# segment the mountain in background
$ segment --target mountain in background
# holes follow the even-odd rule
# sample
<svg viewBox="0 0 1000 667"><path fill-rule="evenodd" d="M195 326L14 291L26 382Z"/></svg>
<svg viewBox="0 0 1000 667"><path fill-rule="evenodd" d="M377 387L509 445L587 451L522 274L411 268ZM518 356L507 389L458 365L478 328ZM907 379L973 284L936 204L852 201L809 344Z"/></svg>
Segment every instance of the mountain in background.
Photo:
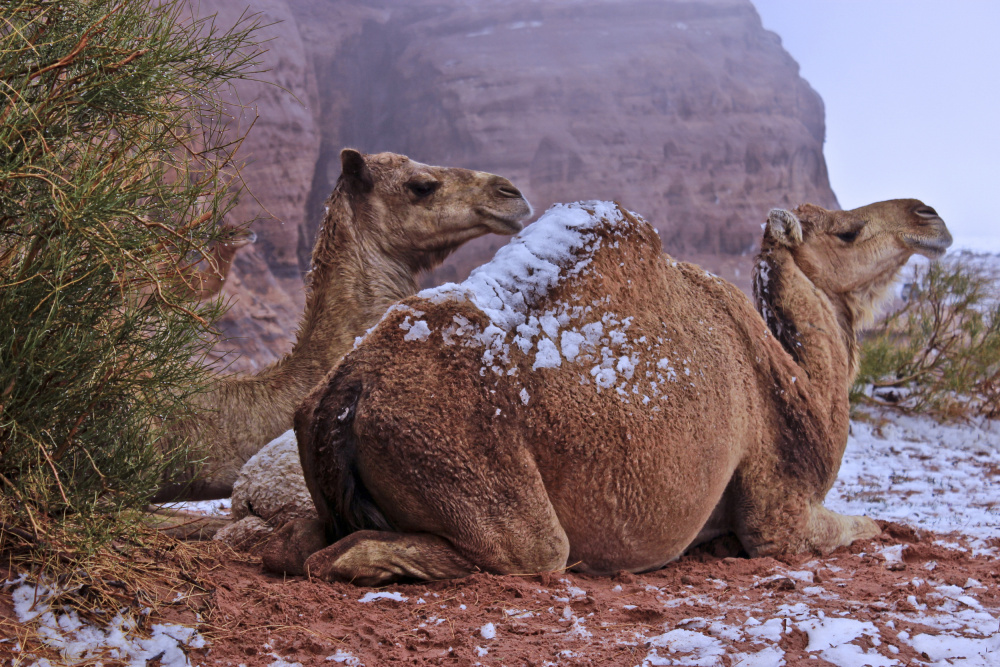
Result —
<svg viewBox="0 0 1000 667"><path fill-rule="evenodd" d="M226 291L237 299L220 326L228 341L221 347L244 354L231 368L250 371L270 363L290 348L304 301L303 280L325 200L339 176L339 150L347 145L366 152L395 151L425 163L473 168L505 175L520 188L540 213L553 203L587 199L614 199L644 216L659 229L665 252L702 265L747 290L751 260L768 209L808 202L836 208L822 151L825 131L823 103L774 34L764 29L750 0L570 0L556 3L516 0L252 0L249 8L269 23L265 78L281 87L241 81L233 100L255 106L259 116L241 153L251 162L242 174L255 197L244 196L236 215L245 219L257 217L258 243L239 254ZM485 237L467 245L425 280L425 285L462 280L472 268L488 260L507 238ZM217 13L220 26L236 22L243 4L227 0L202 0L203 14ZM254 117L251 110L239 118L244 125Z"/></svg>

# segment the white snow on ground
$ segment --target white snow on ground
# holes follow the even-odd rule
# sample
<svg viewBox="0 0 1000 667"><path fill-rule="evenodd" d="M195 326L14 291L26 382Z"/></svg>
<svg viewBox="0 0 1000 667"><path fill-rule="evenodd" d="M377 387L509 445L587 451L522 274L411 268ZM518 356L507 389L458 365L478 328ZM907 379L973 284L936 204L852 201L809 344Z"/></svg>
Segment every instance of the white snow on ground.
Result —
<svg viewBox="0 0 1000 667"><path fill-rule="evenodd" d="M784 651L777 645L781 638L795 630L805 632L808 638L807 653L840 667L887 667L901 665L901 661L889 656L899 653L898 647L883 643L879 629L871 621L860 621L847 617L832 617L809 607L808 596L800 596L805 601L781 605L776 617L763 623L751 616L742 624L726 624L725 611L740 607L739 602L729 601L716 619L694 617L680 622L681 626L651 637L639 636L635 644L650 647L641 667L664 665L693 665L707 667L729 664L750 667L777 667L785 664ZM929 657L928 662L919 664L995 667L1000 664L1000 629L995 615L998 610L979 612L979 620L966 616L964 621L943 605L932 611L909 610L890 613L901 623L917 623L927 626L950 625L949 631L934 635L923 633L912 636L906 631L898 633L898 638ZM733 650L726 645L727 641L751 642L761 648L751 652ZM664 604L671 598L671 592L664 589ZM753 613L756 607L748 603L744 611ZM844 609L849 609L852 601L844 600ZM853 642L864 640L870 649ZM973 605L979 604L972 597L966 596ZM723 655L728 655L729 663L723 662Z"/></svg>
<svg viewBox="0 0 1000 667"><path fill-rule="evenodd" d="M1000 490L986 471L1000 469L1000 424L991 421L981 425L942 425L929 418L883 414L879 428L866 421L854 421L840 475L825 504L835 511L893 521L936 532L956 532L971 538L972 552L995 556L997 549L986 546L986 540L1000 537ZM681 628L665 628L665 633L639 641L650 647L641 667L664 665L724 665L721 655L728 654L729 664L745 667L778 667L785 664L784 652L776 643L794 628L808 634L808 653L840 667L887 667L904 663L892 657L900 648L885 644L873 622L853 620L849 614L852 601L843 599L845 618L830 617L810 607L810 596L823 590L819 587L800 586L798 592L788 598L803 600L792 605L784 605L776 618L758 620L752 615L743 626L726 625L724 612L741 606L731 599L717 619L687 619ZM924 603L909 595L906 604L891 606L887 615L902 626L912 623L940 630L936 634L900 632L897 637L928 659L918 664L1000 667L1000 609L985 609L974 592L986 590L981 583L970 579L964 587L933 583ZM752 641L762 647L757 652L741 652L725 647L725 640ZM900 562L906 545L897 545L881 551L887 563ZM782 577L809 582L810 571L783 571L767 579ZM663 604L674 607L679 601L665 589ZM858 640L863 640L873 647L864 650ZM811 562L812 570L821 566L821 561Z"/></svg>
<svg viewBox="0 0 1000 667"><path fill-rule="evenodd" d="M381 599L386 599L395 601L404 602L409 599L398 592L368 592L357 601L361 603L369 603Z"/></svg>
<svg viewBox="0 0 1000 667"><path fill-rule="evenodd" d="M168 509L173 509L199 513L208 516L229 516L231 511L231 498L220 499L203 501L181 501L164 503L159 506Z"/></svg>
<svg viewBox="0 0 1000 667"><path fill-rule="evenodd" d="M184 651L184 647L200 648L206 645L204 638L193 628L176 624L152 624L149 638L137 629L135 619L117 613L103 629L83 620L69 607L55 607L51 600L62 592L56 587L44 584L30 585L23 576L17 580L4 582L4 588L13 587L12 601L15 614L19 622L33 624L38 637L49 647L59 651L65 665L102 658L123 661L131 667L146 665L148 661L158 659L161 666L168 667L187 667L191 665ZM24 664L49 665L48 659L35 660L32 656L23 655Z"/></svg>
<svg viewBox="0 0 1000 667"><path fill-rule="evenodd" d="M339 648L334 654L326 657L325 660L327 662L338 663L346 665L346 667L364 667L364 664L358 658L348 651Z"/></svg>
<svg viewBox="0 0 1000 667"><path fill-rule="evenodd" d="M982 549L983 539L1000 537L1000 490L985 471L1000 469L1000 423L988 422L981 426L939 424L930 418L893 415L891 420L879 427L855 420L837 481L825 503L832 510L847 514L862 514L878 519L889 520L936 532L958 532L971 537Z"/></svg>

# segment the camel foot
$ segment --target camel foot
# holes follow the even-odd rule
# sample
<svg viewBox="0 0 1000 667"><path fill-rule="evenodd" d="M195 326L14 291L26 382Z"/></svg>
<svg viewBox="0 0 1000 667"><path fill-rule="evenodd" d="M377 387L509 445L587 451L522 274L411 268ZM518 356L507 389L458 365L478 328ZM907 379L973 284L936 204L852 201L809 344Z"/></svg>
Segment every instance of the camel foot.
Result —
<svg viewBox="0 0 1000 667"><path fill-rule="evenodd" d="M332 545L311 555L305 562L305 569L312 576L328 581L345 581L364 586L376 586L402 579L437 580L463 577L479 570L473 564L456 552L448 541L430 534L405 534L374 531L360 531L351 534Z"/></svg>
<svg viewBox="0 0 1000 667"><path fill-rule="evenodd" d="M327 547L324 524L319 519L298 519L286 524L274 534L264 547L262 554L262 562L265 570L275 573L282 573L302 576L306 574L306 560L313 554Z"/></svg>
<svg viewBox="0 0 1000 667"><path fill-rule="evenodd" d="M881 529L873 520L865 516L843 515L832 511L820 505L814 505L812 510L806 536L809 543L806 548L826 554L840 547L848 546L857 540L874 538L881 534Z"/></svg>
<svg viewBox="0 0 1000 667"><path fill-rule="evenodd" d="M741 541L752 557L794 553L815 552L825 555L841 547L848 546L858 540L875 538L882 533L881 528L871 519L864 516L843 515L830 510L819 504L808 506L808 516L802 528L791 529L787 526L769 526L756 532L753 539L747 540L744 535L740 535Z"/></svg>

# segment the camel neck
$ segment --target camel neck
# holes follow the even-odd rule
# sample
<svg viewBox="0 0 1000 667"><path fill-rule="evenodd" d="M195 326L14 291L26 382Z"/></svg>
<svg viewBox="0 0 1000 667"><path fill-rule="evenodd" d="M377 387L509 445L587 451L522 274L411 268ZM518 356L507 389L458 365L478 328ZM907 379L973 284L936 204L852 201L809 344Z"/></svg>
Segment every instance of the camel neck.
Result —
<svg viewBox="0 0 1000 667"><path fill-rule="evenodd" d="M319 240L314 249L305 310L293 351L280 363L281 371L308 375L308 382L317 383L353 346L355 338L374 325L391 304L418 291L412 269L404 261L389 257L374 240L366 238L346 196L338 191L331 197Z"/></svg>
<svg viewBox="0 0 1000 667"><path fill-rule="evenodd" d="M802 272L786 248L765 249L758 257L754 271L754 295L758 310L764 318L771 332L803 372L810 383L813 399L820 399L831 408L840 401L845 401L857 364L856 335L853 329L853 317L819 288Z"/></svg>
<svg viewBox="0 0 1000 667"><path fill-rule="evenodd" d="M788 355L769 360L774 390L772 414L785 447L796 454L789 459L790 468L799 479L812 479L819 499L825 495L835 478L847 440L849 425L849 385L853 378L852 349L834 303L800 269L786 248L765 249L758 257L754 270L754 294L758 309L772 333Z"/></svg>

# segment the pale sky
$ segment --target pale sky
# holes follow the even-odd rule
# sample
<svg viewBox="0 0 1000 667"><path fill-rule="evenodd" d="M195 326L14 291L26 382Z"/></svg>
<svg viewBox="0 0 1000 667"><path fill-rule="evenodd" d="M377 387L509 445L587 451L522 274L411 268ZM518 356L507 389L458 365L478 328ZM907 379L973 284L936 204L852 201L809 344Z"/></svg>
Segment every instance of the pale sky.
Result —
<svg viewBox="0 0 1000 667"><path fill-rule="evenodd" d="M833 189L842 207L848 209L885 199L915 197L936 209L948 225L957 247L1000 252L1000 190L1000 0L753 0L765 27L781 36L784 47L801 66L801 73L825 102L827 135L824 149Z"/></svg>

